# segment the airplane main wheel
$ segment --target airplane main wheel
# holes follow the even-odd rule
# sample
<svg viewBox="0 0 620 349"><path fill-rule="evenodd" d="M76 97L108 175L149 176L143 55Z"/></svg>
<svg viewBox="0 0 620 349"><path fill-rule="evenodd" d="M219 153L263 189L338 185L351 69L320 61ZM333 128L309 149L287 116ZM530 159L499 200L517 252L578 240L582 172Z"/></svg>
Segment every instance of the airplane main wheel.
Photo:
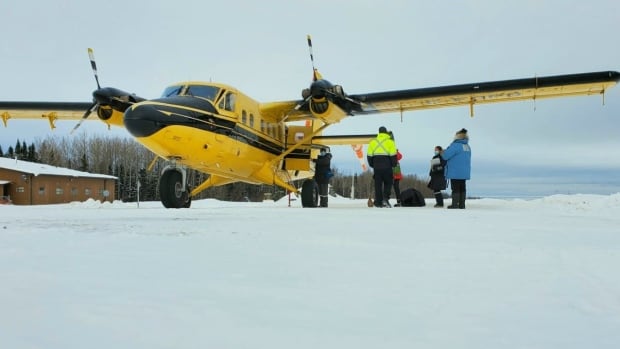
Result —
<svg viewBox="0 0 620 349"><path fill-rule="evenodd" d="M181 172L174 170L168 170L161 175L159 186L160 199L165 208L189 208L191 204L191 200L188 189L184 190L183 191L184 185Z"/></svg>
<svg viewBox="0 0 620 349"><path fill-rule="evenodd" d="M301 197L302 203L302 207L317 207L319 198L319 190L318 185L314 179L308 179L303 182L302 187Z"/></svg>

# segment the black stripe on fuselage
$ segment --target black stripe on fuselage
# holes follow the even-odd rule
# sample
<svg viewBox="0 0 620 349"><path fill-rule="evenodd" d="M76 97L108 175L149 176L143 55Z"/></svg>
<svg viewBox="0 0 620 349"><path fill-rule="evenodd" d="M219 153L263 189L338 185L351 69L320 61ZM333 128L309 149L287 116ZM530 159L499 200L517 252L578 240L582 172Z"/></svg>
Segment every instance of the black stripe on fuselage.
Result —
<svg viewBox="0 0 620 349"><path fill-rule="evenodd" d="M218 115L216 110L209 101L199 98L183 96L172 97L153 100L156 104L147 102L136 105L125 112L124 121L127 129L134 137L147 137L169 126L182 126L195 128L209 132L220 133L256 148L275 155L282 154L283 146L253 131L246 129L239 124L223 116ZM286 156L294 158L309 158L309 153L302 150L297 150Z"/></svg>

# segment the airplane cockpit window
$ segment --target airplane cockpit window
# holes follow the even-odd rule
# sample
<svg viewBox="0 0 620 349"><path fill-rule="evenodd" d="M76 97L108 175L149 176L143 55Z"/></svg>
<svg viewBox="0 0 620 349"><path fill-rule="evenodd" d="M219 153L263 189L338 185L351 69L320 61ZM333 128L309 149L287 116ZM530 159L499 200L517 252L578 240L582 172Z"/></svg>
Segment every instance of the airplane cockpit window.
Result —
<svg viewBox="0 0 620 349"><path fill-rule="evenodd" d="M204 98L214 102L220 90L220 88L212 86L200 85L189 85L187 89L184 94L186 95Z"/></svg>
<svg viewBox="0 0 620 349"><path fill-rule="evenodd" d="M183 86L169 86L171 87L167 87L162 94L162 97L169 97L179 95L181 90Z"/></svg>
<svg viewBox="0 0 620 349"><path fill-rule="evenodd" d="M200 85L178 85L174 86L171 86L165 89L161 97L169 97L181 95L199 97L214 101L220 90L220 88L212 86Z"/></svg>

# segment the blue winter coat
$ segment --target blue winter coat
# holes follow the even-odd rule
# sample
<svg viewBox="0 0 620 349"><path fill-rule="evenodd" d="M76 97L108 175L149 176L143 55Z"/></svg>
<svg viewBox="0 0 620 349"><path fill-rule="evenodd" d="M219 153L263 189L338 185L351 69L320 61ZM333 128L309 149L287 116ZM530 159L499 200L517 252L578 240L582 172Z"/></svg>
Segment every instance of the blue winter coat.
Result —
<svg viewBox="0 0 620 349"><path fill-rule="evenodd" d="M462 139L455 139L444 151L441 155L442 158L447 161L445 176L449 179L462 179L469 180L471 171L471 150L468 144L468 138Z"/></svg>

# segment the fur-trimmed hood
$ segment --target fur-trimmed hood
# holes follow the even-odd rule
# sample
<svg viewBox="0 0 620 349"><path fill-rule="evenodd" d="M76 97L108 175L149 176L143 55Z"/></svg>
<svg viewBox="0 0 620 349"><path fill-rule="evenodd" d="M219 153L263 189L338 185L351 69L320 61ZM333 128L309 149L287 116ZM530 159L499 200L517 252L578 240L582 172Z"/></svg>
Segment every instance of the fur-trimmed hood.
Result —
<svg viewBox="0 0 620 349"><path fill-rule="evenodd" d="M457 131L454 137L454 140L467 139L467 140L469 139L467 131L465 128L460 129L462 130Z"/></svg>

